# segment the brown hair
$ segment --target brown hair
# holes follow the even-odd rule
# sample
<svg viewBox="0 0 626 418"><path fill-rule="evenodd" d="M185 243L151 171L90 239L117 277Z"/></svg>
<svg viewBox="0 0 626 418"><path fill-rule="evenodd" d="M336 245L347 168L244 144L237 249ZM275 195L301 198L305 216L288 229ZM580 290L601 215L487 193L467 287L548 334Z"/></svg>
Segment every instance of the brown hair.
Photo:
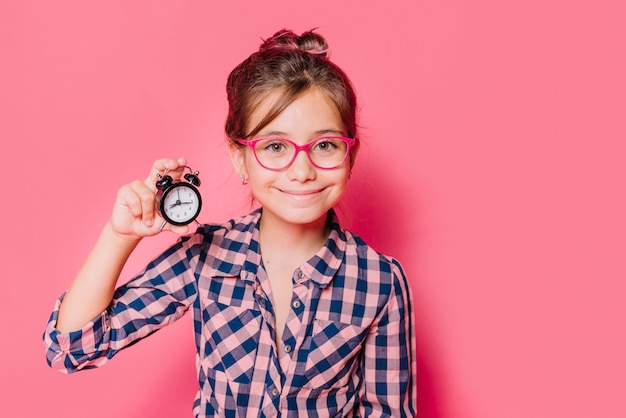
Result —
<svg viewBox="0 0 626 418"><path fill-rule="evenodd" d="M239 145L235 140L253 137L276 117L291 103L307 90L314 87L321 88L335 105L349 137L357 139L356 105L356 95L348 77L340 68L328 59L328 46L325 39L311 30L299 36L289 30L283 29L262 43L259 49L236 67L229 75L227 85L227 93L229 109L225 127L226 134L232 143ZM250 116L260 102L270 94L279 91L280 97L257 126L248 127Z"/></svg>

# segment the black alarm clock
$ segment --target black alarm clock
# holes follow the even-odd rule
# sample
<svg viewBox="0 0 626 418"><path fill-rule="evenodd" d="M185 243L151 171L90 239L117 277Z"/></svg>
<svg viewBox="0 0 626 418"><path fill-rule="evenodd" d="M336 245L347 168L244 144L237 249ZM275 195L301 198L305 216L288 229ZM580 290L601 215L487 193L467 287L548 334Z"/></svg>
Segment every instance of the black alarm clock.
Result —
<svg viewBox="0 0 626 418"><path fill-rule="evenodd" d="M159 179L156 183L157 193L157 208L164 219L164 221L160 228L162 230L166 223L178 226L186 225L196 220L201 210L202 204L201 196L197 188L201 183L198 175L198 171L193 172L190 167L185 166L190 172L183 175L184 181L174 181L172 177L167 174L168 170L166 169L163 175L158 175Z"/></svg>

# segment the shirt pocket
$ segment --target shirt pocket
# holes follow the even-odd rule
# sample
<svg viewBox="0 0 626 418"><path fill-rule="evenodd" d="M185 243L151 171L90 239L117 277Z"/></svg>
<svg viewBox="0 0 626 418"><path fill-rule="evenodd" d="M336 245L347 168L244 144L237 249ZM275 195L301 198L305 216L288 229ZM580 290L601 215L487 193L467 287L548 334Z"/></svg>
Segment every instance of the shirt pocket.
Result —
<svg viewBox="0 0 626 418"><path fill-rule="evenodd" d="M367 328L329 320L315 319L313 323L312 334L308 346L308 354L306 358L304 377L309 388L326 389L345 387L359 366L364 340L367 333Z"/></svg>
<svg viewBox="0 0 626 418"><path fill-rule="evenodd" d="M208 375L225 375L228 381L246 384L250 384L256 360L257 349L261 330L261 312L246 306L229 306L211 299L203 298L202 319L204 329L202 333L205 337L202 349L202 363Z"/></svg>

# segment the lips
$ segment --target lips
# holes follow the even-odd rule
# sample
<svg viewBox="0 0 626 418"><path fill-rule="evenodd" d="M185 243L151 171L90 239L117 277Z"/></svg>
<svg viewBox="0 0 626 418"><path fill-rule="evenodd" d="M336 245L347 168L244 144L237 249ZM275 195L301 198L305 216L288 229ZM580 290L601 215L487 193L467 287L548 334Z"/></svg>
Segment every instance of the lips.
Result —
<svg viewBox="0 0 626 418"><path fill-rule="evenodd" d="M314 194L321 192L324 189L306 190L287 190L279 189L281 192L289 194L298 196L302 196Z"/></svg>
<svg viewBox="0 0 626 418"><path fill-rule="evenodd" d="M288 190L278 189L283 193L297 200L304 200L315 197L325 189L321 189L307 190Z"/></svg>

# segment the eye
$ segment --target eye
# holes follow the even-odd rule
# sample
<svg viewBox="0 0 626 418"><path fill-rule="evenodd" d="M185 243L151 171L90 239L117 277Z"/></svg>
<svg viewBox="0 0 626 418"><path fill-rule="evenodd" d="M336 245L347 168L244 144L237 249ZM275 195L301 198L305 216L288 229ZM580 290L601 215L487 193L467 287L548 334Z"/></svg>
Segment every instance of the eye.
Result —
<svg viewBox="0 0 626 418"><path fill-rule="evenodd" d="M272 153L279 153L283 152L287 149L286 145L283 141L277 140L269 140L265 142L262 143L260 148L264 151Z"/></svg>
<svg viewBox="0 0 626 418"><path fill-rule="evenodd" d="M324 138L314 143L313 148L313 150L317 151L328 152L335 150L338 146L337 145L337 141L330 138Z"/></svg>

